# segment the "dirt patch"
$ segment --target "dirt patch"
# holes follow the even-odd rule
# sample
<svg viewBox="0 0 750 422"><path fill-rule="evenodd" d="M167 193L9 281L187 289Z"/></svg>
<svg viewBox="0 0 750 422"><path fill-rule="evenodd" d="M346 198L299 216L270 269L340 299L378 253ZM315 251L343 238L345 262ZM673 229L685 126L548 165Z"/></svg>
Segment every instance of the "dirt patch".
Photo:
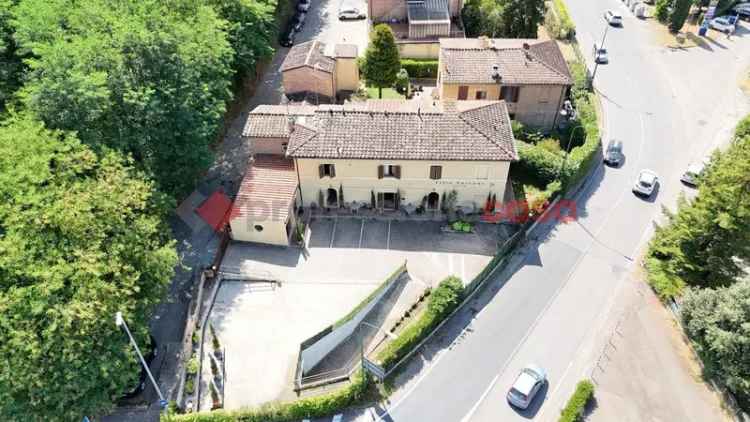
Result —
<svg viewBox="0 0 750 422"><path fill-rule="evenodd" d="M686 23L682 30L677 33L670 32L667 26L659 22L655 19L649 19L648 21L653 33L653 38L656 44L664 47L681 49L697 47L710 48L710 42L713 42L713 38L719 35L713 31L709 31L706 37L702 37L698 35L699 26Z"/></svg>

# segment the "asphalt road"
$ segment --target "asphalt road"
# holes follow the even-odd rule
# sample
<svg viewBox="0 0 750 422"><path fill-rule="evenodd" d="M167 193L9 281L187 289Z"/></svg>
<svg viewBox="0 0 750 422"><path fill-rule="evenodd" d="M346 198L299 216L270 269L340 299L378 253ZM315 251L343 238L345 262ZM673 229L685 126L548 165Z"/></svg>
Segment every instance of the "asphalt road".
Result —
<svg viewBox="0 0 750 422"><path fill-rule="evenodd" d="M605 113L603 138L605 143L611 138L623 140L626 162L618 169L599 167L577 199L578 220L572 223L542 227L537 233L540 239L529 244L517 260L496 281L496 287L477 300L478 313L451 347L431 355L395 394L379 420L392 421L465 421L554 420L577 381L585 376L595 349L596 339L617 300L617 292L660 216L661 205L672 206L683 188L677 177L689 162L699 158L727 136L737 118L730 108L737 93L737 75L748 63L747 29L739 31L735 41L685 51L668 49L654 40L654 24L636 19L617 1L570 0L566 2L578 27L578 38L584 49L600 39L605 29L602 12L611 7L626 16L623 28L609 28L606 41L611 64L599 67L595 85L601 96ZM548 370L549 384L530 410L521 413L508 407L504 394L522 366L533 361ZM660 191L651 199L638 199L630 191L639 169L654 169L661 177Z"/></svg>

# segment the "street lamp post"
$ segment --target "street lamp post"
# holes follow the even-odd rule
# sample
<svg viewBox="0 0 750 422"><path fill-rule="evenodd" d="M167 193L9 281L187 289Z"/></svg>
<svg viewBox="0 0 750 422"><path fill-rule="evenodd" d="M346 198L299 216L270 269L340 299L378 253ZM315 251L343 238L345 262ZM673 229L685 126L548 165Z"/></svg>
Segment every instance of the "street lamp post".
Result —
<svg viewBox="0 0 750 422"><path fill-rule="evenodd" d="M565 118L568 125L572 121L576 120L577 114L570 100L565 100L563 107L558 113ZM570 151L570 147L572 143L572 139L574 135L576 130L584 127L582 126L575 126L570 132L568 141L565 149L565 153L563 161L560 169L558 173L558 179L562 177L568 156Z"/></svg>
<svg viewBox="0 0 750 422"><path fill-rule="evenodd" d="M602 40L599 46L595 46L594 56L595 60L595 64L594 69L592 73L591 82L592 86L596 75L599 64L597 57L598 55L598 50L604 48L604 45L610 24L605 20L605 29Z"/></svg>
<svg viewBox="0 0 750 422"><path fill-rule="evenodd" d="M141 363L149 378L159 397L159 403L162 409L166 409L167 402L164 397L153 376L142 354L129 329L120 311L115 313L115 322L118 327L123 327L128 336L130 341L134 348Z"/></svg>

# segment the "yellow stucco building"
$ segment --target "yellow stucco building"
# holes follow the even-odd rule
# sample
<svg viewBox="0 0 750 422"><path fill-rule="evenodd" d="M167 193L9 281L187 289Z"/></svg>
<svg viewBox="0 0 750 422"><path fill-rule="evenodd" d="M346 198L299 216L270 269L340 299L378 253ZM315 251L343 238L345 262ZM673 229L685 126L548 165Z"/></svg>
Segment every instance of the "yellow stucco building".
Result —
<svg viewBox="0 0 750 422"><path fill-rule="evenodd" d="M558 114L573 82L568 66L556 42L533 39L493 39L482 37L473 39L441 38L438 71L438 96L444 100L504 100L511 118L533 128L545 131L552 130L558 121Z"/></svg>
<svg viewBox="0 0 750 422"><path fill-rule="evenodd" d="M247 204L264 204L266 216L276 216L267 223L247 217L250 212L238 213L230 222L234 239L277 244L288 242L294 221L294 207L351 207L372 206L385 211L416 207L437 210L449 196L456 206L468 210L481 210L490 194L503 199L507 187L509 166L517 156L507 109L504 101L444 101L424 102L391 100L371 101L341 105L301 106L260 106L249 115L244 134L254 151L260 151L249 170L238 195ZM264 176L275 178L268 181L258 180L264 174L254 169L259 162L268 164L271 156L277 173L266 171ZM277 169L282 162L288 163L281 170Z"/></svg>

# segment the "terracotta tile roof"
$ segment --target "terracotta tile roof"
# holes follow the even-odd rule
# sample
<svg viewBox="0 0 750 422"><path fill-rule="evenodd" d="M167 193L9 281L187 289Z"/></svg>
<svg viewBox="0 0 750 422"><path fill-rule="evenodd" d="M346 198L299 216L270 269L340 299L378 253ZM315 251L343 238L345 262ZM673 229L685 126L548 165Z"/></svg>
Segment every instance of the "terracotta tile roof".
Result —
<svg viewBox="0 0 750 422"><path fill-rule="evenodd" d="M257 219L277 219L284 222L288 218L289 208L294 200L298 183L293 161L279 156L258 154L251 163L242 181L234 203L231 215L231 219L246 217Z"/></svg>
<svg viewBox="0 0 750 422"><path fill-rule="evenodd" d="M334 56L338 58L356 58L358 55L358 49L357 45L351 44L336 44L334 48Z"/></svg>
<svg viewBox="0 0 750 422"><path fill-rule="evenodd" d="M313 117L297 123L289 141L288 155L297 158L367 159L506 161L517 159L514 140L506 107L504 101L478 101L421 103L413 101L370 101L363 103L352 103L341 106L320 106Z"/></svg>
<svg viewBox="0 0 750 422"><path fill-rule="evenodd" d="M573 83L570 72L560 50L555 41L543 41L535 39L491 39L483 38L465 39L449 38L440 40L441 80L448 83L478 84L495 83L492 77L493 65L497 65L502 78L504 84L544 84L569 85ZM528 49L523 48L526 44Z"/></svg>
<svg viewBox="0 0 750 422"><path fill-rule="evenodd" d="M290 116L294 121L304 116L313 116L316 108L309 105L260 105L251 111L245 124L242 135L246 137L263 138L285 138L289 136L290 132Z"/></svg>
<svg viewBox="0 0 750 422"><path fill-rule="evenodd" d="M325 55L326 45L316 40L298 44L290 49L281 66L281 72L305 66L317 69L329 73L333 73L334 69L335 61L331 58Z"/></svg>

